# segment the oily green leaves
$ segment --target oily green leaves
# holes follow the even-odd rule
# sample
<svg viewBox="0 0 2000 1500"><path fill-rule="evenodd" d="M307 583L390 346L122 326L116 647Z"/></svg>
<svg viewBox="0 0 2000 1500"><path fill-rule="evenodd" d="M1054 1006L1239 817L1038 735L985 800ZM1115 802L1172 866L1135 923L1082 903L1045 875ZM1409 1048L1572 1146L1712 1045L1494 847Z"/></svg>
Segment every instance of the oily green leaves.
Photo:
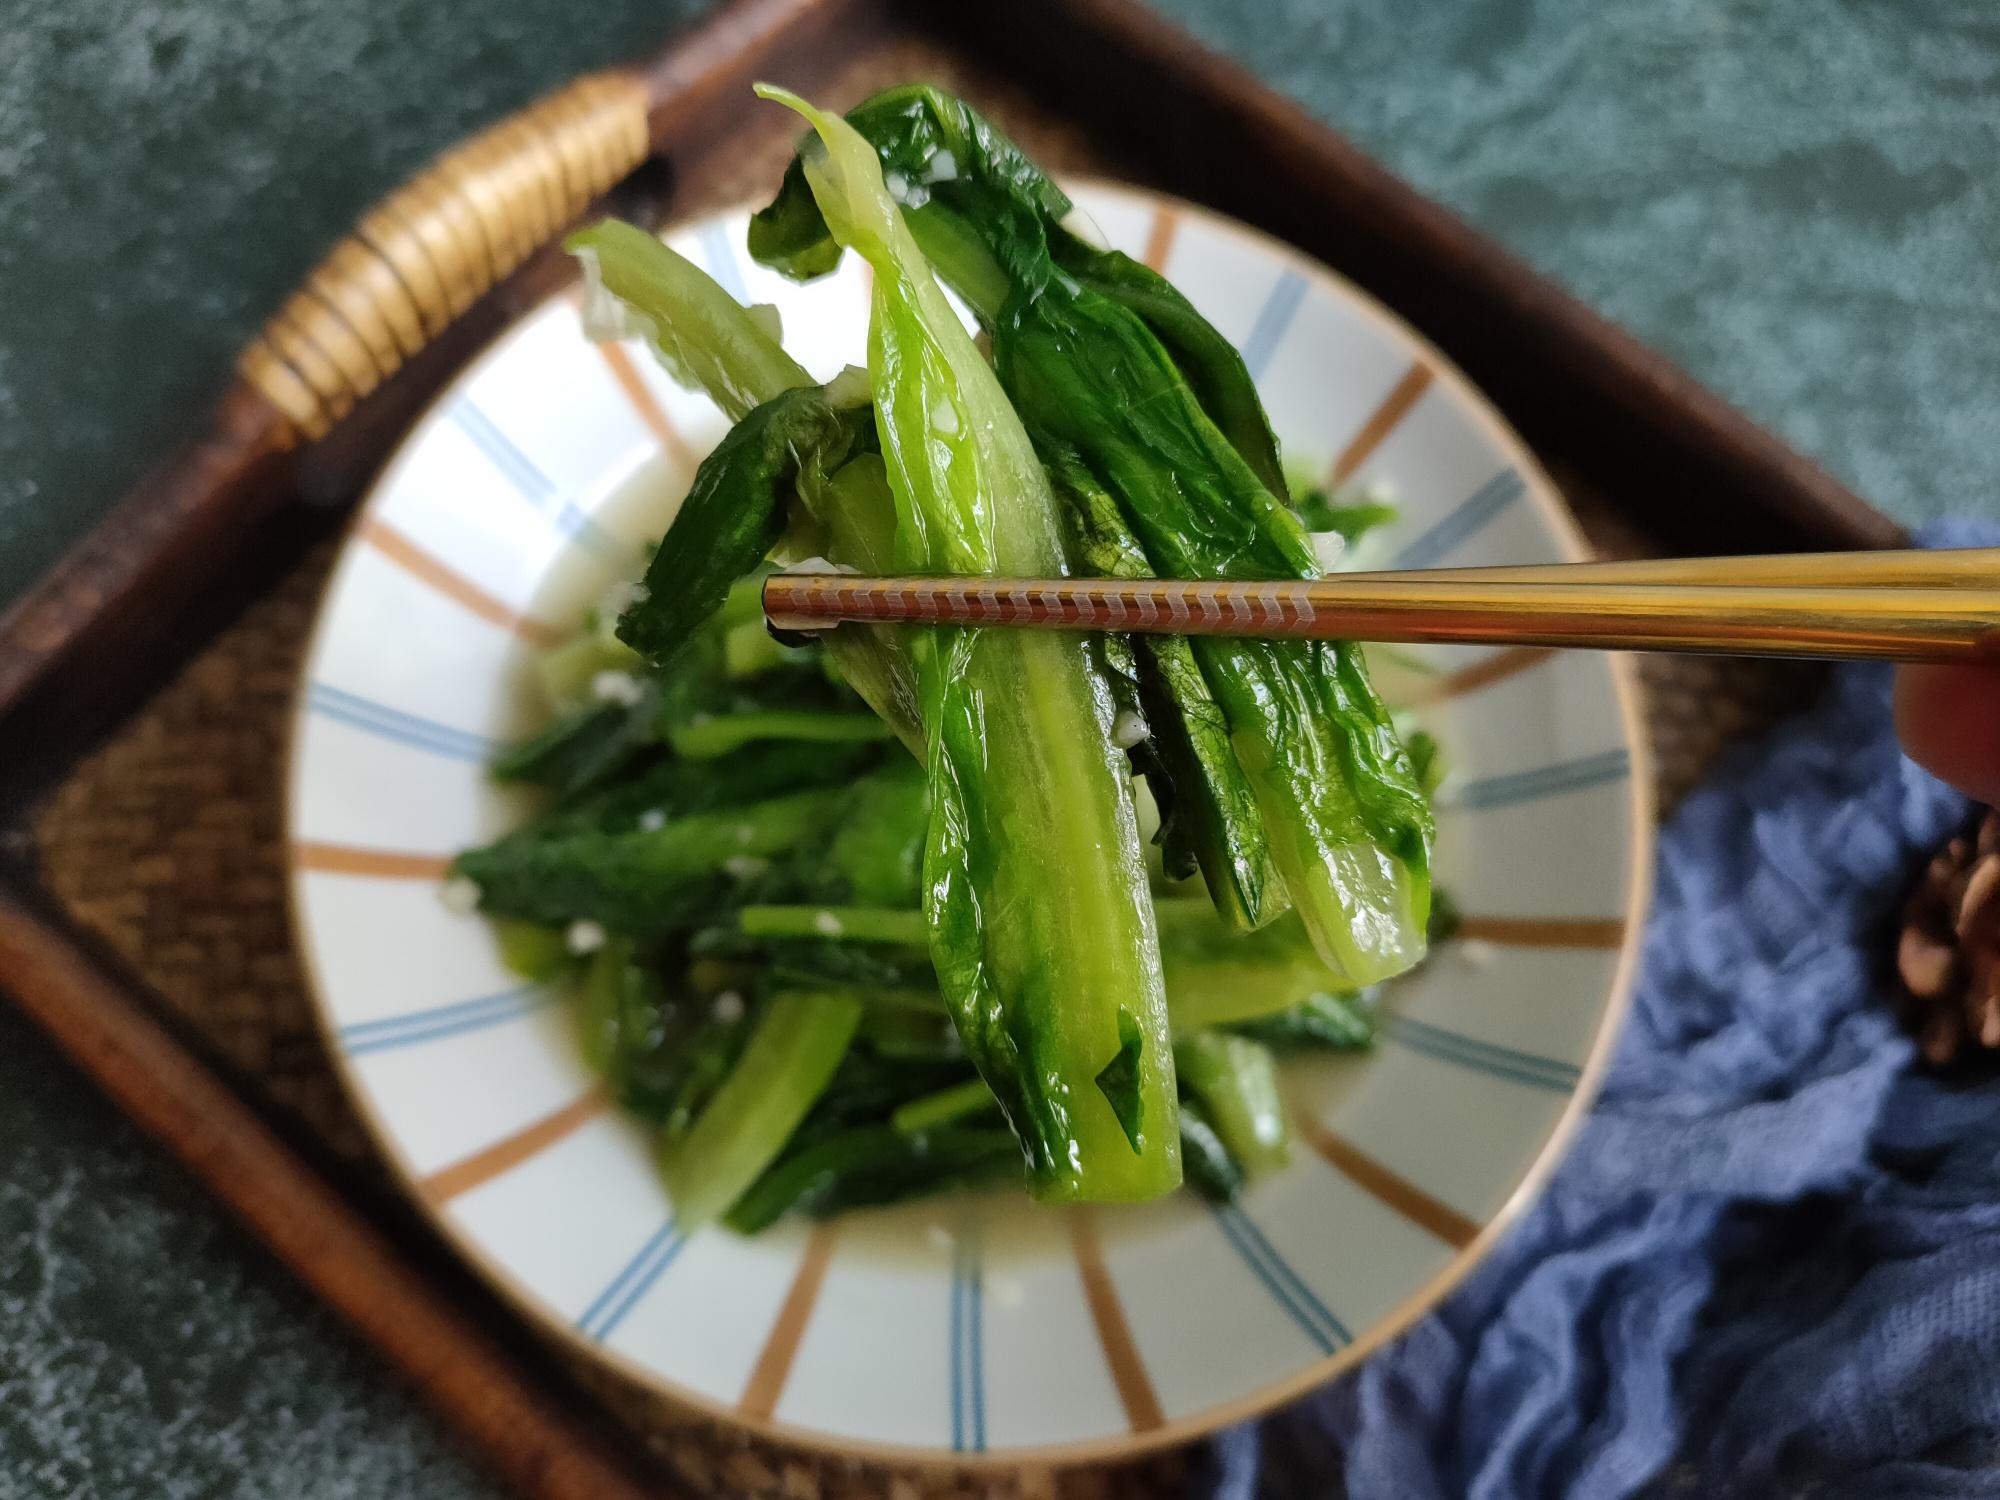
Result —
<svg viewBox="0 0 2000 1500"><path fill-rule="evenodd" d="M748 411L699 467L687 495L651 561L643 581L643 593L618 620L618 638L657 664L670 660L723 602L732 584L758 567L779 541L789 520L787 508L800 486L824 486L828 476L855 455L873 446L873 421L868 407L837 409L818 387L799 387L782 392Z"/></svg>
<svg viewBox="0 0 2000 1500"><path fill-rule="evenodd" d="M951 212L960 218L1009 222L1009 239L1034 233L1043 219L1058 221L1070 211L1070 201L1017 146L954 95L930 85L912 84L880 92L847 114L847 122L880 154L887 193L903 208L922 208L949 187ZM787 171L774 202L752 218L749 249L756 260L797 279L811 279L834 268L844 244L828 226L826 215L806 177L804 146Z"/></svg>
<svg viewBox="0 0 2000 1500"><path fill-rule="evenodd" d="M1072 235L1058 232L1051 237L1054 257L1083 287L1124 306L1144 323L1179 369L1205 413L1269 492L1284 498L1286 481L1277 438L1240 352L1209 323L1165 277L1120 252L1097 250Z"/></svg>
<svg viewBox="0 0 2000 1500"><path fill-rule="evenodd" d="M734 420L785 390L813 384L808 373L785 353L773 326L751 314L705 273L643 229L617 220L606 220L570 236L564 243L585 270L585 328L596 337L643 336L677 382L707 393Z"/></svg>
<svg viewBox="0 0 2000 1500"><path fill-rule="evenodd" d="M961 100L936 86L917 84L882 91L850 111L846 119L879 152L888 186L925 252L989 323L1012 286L1036 295L1053 267L1128 309L1148 327L1178 365L1220 428L1273 493L1286 493L1277 442L1240 354L1160 273L1118 252L1097 249L1061 226L1073 207L1065 194L1005 135ZM753 218L748 243L756 260L801 280L831 271L840 254L795 160L772 204Z"/></svg>
<svg viewBox="0 0 2000 1500"><path fill-rule="evenodd" d="M1130 663L1129 682L1146 735L1131 746L1135 766L1145 774L1162 818L1158 839L1168 875L1178 879L1199 866L1218 909L1235 929L1252 930L1272 920L1286 905L1252 784L1236 758L1226 715L1205 681L1190 641L1179 636L1130 637L1121 650ZM1100 577L1147 577L1153 572L1140 543L1128 527L1116 501L1070 448L1051 445L1046 454L1052 480L1067 503L1065 513L1079 564Z"/></svg>
<svg viewBox="0 0 2000 1500"><path fill-rule="evenodd" d="M899 196L912 229L989 325L997 373L1039 451L1057 467L1076 466L1112 496L1153 573L1174 577L1272 579L1317 576L1319 558L1286 496L1267 426L1245 422L1256 397L1184 300L1153 287L1145 268L1104 259L1061 229L1061 203L1043 193L1017 151L961 103L933 92L904 90L863 105L854 116L885 166L905 184ZM1323 956L1355 984L1409 968L1423 953L1432 824L1427 801L1355 647L1201 639L1192 646L1204 680L1226 719L1234 755L1255 794L1274 865ZM770 223L797 238L810 227L795 208ZM1220 908L1235 905L1227 881L1210 881Z"/></svg>
<svg viewBox="0 0 2000 1500"><path fill-rule="evenodd" d="M1197 1100L1233 1160L1251 1177L1280 1166L1286 1161L1289 1135L1274 1059L1268 1048L1246 1037L1219 1032L1200 1032L1176 1039L1175 1052L1180 1087Z"/></svg>
<svg viewBox="0 0 2000 1500"><path fill-rule="evenodd" d="M653 236L619 221L604 221L567 241L586 272L586 325L600 337L641 335L675 380L708 396L737 420L793 389L811 386L811 378L778 342L774 321L736 303L712 278ZM787 517L786 537L809 534L831 560L879 573L890 569L895 515L883 465L861 440L846 462L800 462L795 469L796 504ZM893 631L849 626L829 633L824 646L847 682L913 750L920 742L913 671ZM828 406L843 413L867 388L837 377L818 393ZM698 568L701 560L681 558L674 568ZM864 399L855 408L865 417Z"/></svg>
<svg viewBox="0 0 2000 1500"><path fill-rule="evenodd" d="M1029 632L924 630L907 637L917 671L931 812L923 875L933 963L960 1037L1024 1142L1037 1195L1050 1198L1149 1198L1178 1181L1178 1150L1164 999L1150 924L1134 804L1111 732L1115 709L1085 641ZM866 257L874 271L869 358L885 472L896 503L896 564L909 571L1046 575L1067 570L1062 523L1040 462L987 364L961 327L899 215L872 147L842 121L775 92L815 126L798 168L832 237ZM1127 1048L1121 1013L1138 1028L1136 1141L1096 1080Z"/></svg>
<svg viewBox="0 0 2000 1500"><path fill-rule="evenodd" d="M590 919L613 931L641 936L664 936L689 924L713 898L716 880L731 860L771 858L823 840L842 812L848 794L840 789L792 792L747 805L689 816L656 828L613 833L582 829L535 837L515 837L459 855L452 872L477 884L481 912L554 925Z"/></svg>

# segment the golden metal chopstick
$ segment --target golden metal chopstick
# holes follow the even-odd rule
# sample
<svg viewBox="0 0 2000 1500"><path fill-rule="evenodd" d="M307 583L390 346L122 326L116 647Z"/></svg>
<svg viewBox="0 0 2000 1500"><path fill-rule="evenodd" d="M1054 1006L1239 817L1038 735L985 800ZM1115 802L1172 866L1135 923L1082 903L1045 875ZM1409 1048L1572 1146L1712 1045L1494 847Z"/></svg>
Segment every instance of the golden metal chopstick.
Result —
<svg viewBox="0 0 2000 1500"><path fill-rule="evenodd" d="M1349 573L1340 576L1394 578L1416 581L1463 579L1661 583L1766 585L1796 587L1835 586L1892 586L2000 589L2000 548L1865 551L1647 559L1580 564L1566 563Z"/></svg>
<svg viewBox="0 0 2000 1500"><path fill-rule="evenodd" d="M775 574L764 585L765 615L780 630L813 630L842 622L929 623L1419 643L1440 642L1945 662L2000 659L2000 550L1858 553L1811 557L1740 558L1334 575L1315 580L1255 582L1137 579L867 578L836 574Z"/></svg>

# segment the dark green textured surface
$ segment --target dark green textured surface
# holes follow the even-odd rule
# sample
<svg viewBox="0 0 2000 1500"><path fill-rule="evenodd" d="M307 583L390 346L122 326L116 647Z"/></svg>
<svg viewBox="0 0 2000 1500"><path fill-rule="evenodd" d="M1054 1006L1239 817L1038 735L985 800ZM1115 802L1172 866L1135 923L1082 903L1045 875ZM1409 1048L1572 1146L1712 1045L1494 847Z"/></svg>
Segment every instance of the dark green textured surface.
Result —
<svg viewBox="0 0 2000 1500"><path fill-rule="evenodd" d="M192 1500L196 1497L416 1497L445 1500L488 1494L492 1488L360 1346L243 1231L197 1197L192 1186L9 1009L0 1009L0 1458L0 1496Z"/></svg>
<svg viewBox="0 0 2000 1500"><path fill-rule="evenodd" d="M1413 7L1404 0L1155 1L1662 349L1895 514L1913 520L1949 508L2000 512L2000 264L1999 13L1978 0L1776 5L1745 0L1473 0ZM0 0L0 603L13 596L191 424L246 334L361 207L450 140L570 74L646 49L705 2L449 6L430 0ZM0 1020L0 1495L442 1497L490 1492L404 1394L270 1261L11 1016Z"/></svg>
<svg viewBox="0 0 2000 1500"><path fill-rule="evenodd" d="M1155 6L1305 104L1389 165L1662 351L1892 515L1911 522L1953 511L2000 515L2000 107L2000 10L1983 0L1807 4L1749 0L1480 0L1412 5L1406 0L1277 0L1241 7L1214 0L1154 0Z"/></svg>
<svg viewBox="0 0 2000 1500"><path fill-rule="evenodd" d="M572 75L646 53L708 0L608 0L590 5L440 4L430 0L0 0L0 421L0 603L14 596L191 427L246 338L368 204L443 147Z"/></svg>

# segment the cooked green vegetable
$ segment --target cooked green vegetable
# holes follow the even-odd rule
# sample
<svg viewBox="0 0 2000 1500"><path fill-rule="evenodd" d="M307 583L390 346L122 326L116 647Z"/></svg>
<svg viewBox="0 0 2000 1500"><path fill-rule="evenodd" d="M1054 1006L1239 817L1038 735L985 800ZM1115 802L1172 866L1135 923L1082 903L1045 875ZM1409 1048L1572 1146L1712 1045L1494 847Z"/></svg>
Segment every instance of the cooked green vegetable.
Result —
<svg viewBox="0 0 2000 1500"><path fill-rule="evenodd" d="M788 502L797 489L823 487L826 477L873 441L872 417L867 407L837 409L818 387L801 386L779 392L744 415L702 463L644 577L644 594L619 618L617 638L659 665L672 659L721 605L735 581L757 568L786 531Z"/></svg>
<svg viewBox="0 0 2000 1500"><path fill-rule="evenodd" d="M845 995L789 992L774 997L733 1069L684 1136L665 1147L662 1162L680 1233L689 1233L727 1211L783 1151L787 1141L835 1074L861 1017L861 1006Z"/></svg>
<svg viewBox="0 0 2000 1500"><path fill-rule="evenodd" d="M1326 489L1315 486L1294 492L1301 520L1313 532L1338 534L1350 546L1372 531L1395 520L1400 512L1395 505L1376 501L1339 502Z"/></svg>
<svg viewBox="0 0 2000 1500"><path fill-rule="evenodd" d="M568 948L565 934L559 929L534 923L498 918L492 925L503 965L512 973L529 982L544 983L559 978L574 965L575 960Z"/></svg>
<svg viewBox="0 0 2000 1500"><path fill-rule="evenodd" d="M814 1142L767 1173L726 1216L730 1226L743 1234L755 1233L790 1213L824 1216L850 1208L894 1202L909 1197L1011 1178L1019 1171L1020 1153L1014 1137L1007 1130L943 1127L911 1135L888 1125L864 1126Z"/></svg>
<svg viewBox="0 0 2000 1500"><path fill-rule="evenodd" d="M589 323L646 337L674 377L712 396L737 424L700 470L646 572L538 664L552 723L494 767L554 794L526 827L457 859L513 970L538 981L572 978L581 1051L623 1109L649 1126L683 1234L719 1218L746 1234L776 1221L1007 1180L1052 1200L1151 1198L1182 1179L1217 1201L1283 1160L1287 1143L1273 1051L1367 1046L1375 1012L1350 979L1404 962L1428 901L1434 936L1452 913L1428 888L1428 793L1440 772L1436 742L1410 724L1407 754L1351 652L995 630L842 627L795 648L764 631L758 591L772 561L816 556L872 573L1296 576L1311 545L1287 500L1277 446L1240 355L1160 276L1063 230L1067 199L1001 135L950 96L918 88L879 96L856 113L862 132L774 90L815 127L752 244L793 274L820 274L854 248L873 268L868 364L820 387L783 351L771 310L746 308L650 234L604 223L572 240L587 269ZM1202 874L1207 897L1150 888L1135 773L1159 810L1159 864L1169 881ZM991 334L998 376L951 312L928 262L963 293ZM1310 492L1299 502L1313 525L1346 532L1377 518Z"/></svg>
<svg viewBox="0 0 2000 1500"><path fill-rule="evenodd" d="M833 837L828 858L829 871L845 886L847 900L857 905L884 907L914 905L920 897L923 859L928 823L928 802L921 768L913 764L898 764L887 768L858 787L850 815ZM920 931L910 944L920 948L924 941ZM842 936L849 931L843 922Z"/></svg>
<svg viewBox="0 0 2000 1500"><path fill-rule="evenodd" d="M762 938L821 938L831 941L898 944L920 949L928 938L922 911L871 907L758 905L744 907L737 912L738 925L745 935Z"/></svg>
<svg viewBox="0 0 2000 1500"><path fill-rule="evenodd" d="M608 1072L626 1044L626 979L632 964L632 945L629 939L611 938L590 960L580 998L577 1017L580 1048L587 1063L599 1072Z"/></svg>
<svg viewBox="0 0 2000 1500"><path fill-rule="evenodd" d="M1279 1051L1307 1049L1358 1050L1372 1045L1376 1030L1370 992L1353 993L1315 993L1281 1011L1230 1025L1229 1029Z"/></svg>
<svg viewBox="0 0 2000 1500"><path fill-rule="evenodd" d="M1232 748L1227 719L1205 682L1190 643L1185 637L1149 636L1132 638L1128 647L1145 739L1133 742L1134 761L1145 773L1163 821L1157 837L1170 875L1183 876L1199 866L1219 912L1239 931L1259 928L1283 910L1287 902L1271 864L1271 850L1253 789ZM1143 577L1152 574L1143 551L1125 523L1116 502L1072 452L1058 448L1048 454L1051 477L1063 498L1079 561L1098 577Z"/></svg>
<svg viewBox="0 0 2000 1500"><path fill-rule="evenodd" d="M903 89L864 104L854 116L886 168L898 175L911 228L990 328L999 378L1042 453L1072 455L1113 495L1156 574L1182 577L1286 578L1317 576L1318 559L1267 455L1226 405L1211 408L1133 300L1112 294L1144 268L1095 270L1104 258L1059 228L1068 201L1013 145L959 101L932 89ZM1277 870L1323 957L1351 983L1368 983L1411 966L1423 953L1432 828L1428 806L1356 647L1327 643L1275 643L1204 637L1193 643L1204 676L1227 718L1239 762L1256 792ZM783 269L810 272L826 267L829 226L815 225L795 189L761 219L752 249Z"/></svg>
<svg viewBox="0 0 2000 1500"><path fill-rule="evenodd" d="M892 738L892 729L872 714L814 711L754 710L739 713L697 716L666 730L666 741L676 754L691 759L709 759L732 755L755 741L783 740L823 745L879 742Z"/></svg>
<svg viewBox="0 0 2000 1500"><path fill-rule="evenodd" d="M1272 1053L1247 1037L1218 1032L1199 1032L1176 1039L1175 1056L1182 1089L1198 1100L1230 1156L1246 1175L1252 1177L1285 1164L1289 1133Z"/></svg>
<svg viewBox="0 0 2000 1500"><path fill-rule="evenodd" d="M1184 1097L1181 1101L1180 1125L1185 1180L1203 1197L1213 1202L1226 1202L1234 1198L1244 1183L1244 1171L1234 1160L1197 1099Z"/></svg>
<svg viewBox="0 0 2000 1500"><path fill-rule="evenodd" d="M812 380L785 352L772 328L731 298L714 280L647 232L609 219L571 236L566 243L585 266L587 320L602 333L643 335L675 379L710 396L733 420ZM876 572L888 572L896 515L879 457L861 451L836 469L822 463L802 464L794 477L798 498L831 555ZM842 627L823 638L843 677L914 751L921 748L913 675L894 631L878 628ZM689 579L704 572L708 559L663 547L666 569L647 596L671 597ZM819 393L830 405L841 406L830 386Z"/></svg>
<svg viewBox="0 0 2000 1500"><path fill-rule="evenodd" d="M1095 291L1132 309L1166 347L1221 429L1273 493L1286 493L1276 438L1240 353L1162 275L1118 252L1096 250L1060 226L1071 206L1067 198L1013 142L962 101L935 86L916 84L884 90L850 111L847 118L877 149L888 169L899 173L899 195L919 244L940 271L977 310L997 310L1011 289L1009 274L989 252L985 227L1025 215L1043 227L1061 268ZM818 212L800 162L793 161L773 203L753 218L748 239L752 256L796 279L807 280L834 269L841 251ZM922 175L912 178L901 169L920 162ZM953 163L949 173L938 170L941 157Z"/></svg>
<svg viewBox="0 0 2000 1500"><path fill-rule="evenodd" d="M914 1099L897 1107L889 1117L897 1130L914 1134L989 1112L997 1107L991 1091L980 1078L975 1077L937 1092Z"/></svg>
<svg viewBox="0 0 2000 1500"><path fill-rule="evenodd" d="M1419 729L1405 734L1404 740L1418 783L1427 797L1434 795L1445 774L1445 768L1441 748L1435 738L1426 731Z"/></svg>
<svg viewBox="0 0 2000 1500"><path fill-rule="evenodd" d="M502 752L489 769L496 781L528 783L544 787L563 799L595 790L627 769L658 740L656 691L650 681L641 687L639 700L629 705L596 701L563 715L538 734Z"/></svg>
<svg viewBox="0 0 2000 1500"><path fill-rule="evenodd" d="M643 336L677 382L706 393L734 421L785 391L814 384L808 373L785 353L773 328L734 301L712 278L641 228L615 220L604 220L571 236L565 243L585 268L585 321L598 336Z"/></svg>
<svg viewBox="0 0 2000 1500"><path fill-rule="evenodd" d="M717 1017L708 1005L670 997L658 969L642 960L632 941L613 936L591 957L578 1000L577 1019L581 1048L587 1061L605 1077L621 1107L657 1125L668 1139L683 1131L728 1074L747 1038L748 1027L742 1016Z"/></svg>
<svg viewBox="0 0 2000 1500"><path fill-rule="evenodd" d="M880 1056L899 1060L966 1061L965 1050L951 1021L941 1006L929 1011L906 1005L866 1006L861 1034Z"/></svg>
<svg viewBox="0 0 2000 1500"><path fill-rule="evenodd" d="M544 694L560 715L596 703L595 686L604 672L639 674L645 669L645 659L607 630L593 625L570 640L549 650L539 659L538 668Z"/></svg>
<svg viewBox="0 0 2000 1500"><path fill-rule="evenodd" d="M1113 704L1083 641L1051 633L934 629L912 632L932 795L925 900L934 965L961 1037L1024 1143L1037 1197L1106 1199L1154 1197L1179 1181L1178 1142L1165 1006L1132 798L1112 736ZM1067 571L1059 516L1040 465L994 377L949 308L889 197L873 149L840 120L768 90L803 114L819 134L804 156L804 175L833 234L874 268L869 360L877 402L878 437L897 507L896 560L906 571L1043 576ZM1133 1083L1116 1106L1097 1082L1137 1038ZM1129 1139L1121 1115L1149 1122Z"/></svg>
<svg viewBox="0 0 2000 1500"><path fill-rule="evenodd" d="M746 804L788 791L853 785L860 773L883 761L883 750L874 746L827 746L774 741L748 745L730 757L695 762L657 761L598 792L573 801L500 842L495 848L557 830L586 829L606 833L634 832L645 823L663 824L697 813Z"/></svg>
<svg viewBox="0 0 2000 1500"><path fill-rule="evenodd" d="M459 855L452 871L478 885L480 911L553 925L591 919L613 931L642 936L665 936L686 925L713 902L715 880L731 860L771 856L824 838L841 813L850 794L839 789L797 792L738 807L691 815L656 829L613 833L585 830L559 832L547 837L515 838Z"/></svg>
<svg viewBox="0 0 2000 1500"><path fill-rule="evenodd" d="M1345 988L1315 950L1297 917L1291 914L1253 933L1239 934L1224 927L1206 901L1189 897L1158 897L1155 908L1172 1017L1176 1034L1253 1019L1282 1011L1317 994Z"/></svg>

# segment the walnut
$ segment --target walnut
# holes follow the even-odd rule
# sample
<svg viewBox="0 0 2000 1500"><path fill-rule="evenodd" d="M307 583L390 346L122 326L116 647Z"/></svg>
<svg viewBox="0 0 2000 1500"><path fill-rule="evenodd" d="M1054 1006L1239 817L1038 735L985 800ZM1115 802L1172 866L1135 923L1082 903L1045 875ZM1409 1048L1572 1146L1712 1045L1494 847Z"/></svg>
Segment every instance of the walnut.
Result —
<svg viewBox="0 0 2000 1500"><path fill-rule="evenodd" d="M1904 989L1904 1013L1925 1058L1938 1067L1954 1061L1968 1048L2000 1051L2000 812L1987 811L1972 836L1954 838L1929 863L1907 901L1897 951L1897 967Z"/></svg>

